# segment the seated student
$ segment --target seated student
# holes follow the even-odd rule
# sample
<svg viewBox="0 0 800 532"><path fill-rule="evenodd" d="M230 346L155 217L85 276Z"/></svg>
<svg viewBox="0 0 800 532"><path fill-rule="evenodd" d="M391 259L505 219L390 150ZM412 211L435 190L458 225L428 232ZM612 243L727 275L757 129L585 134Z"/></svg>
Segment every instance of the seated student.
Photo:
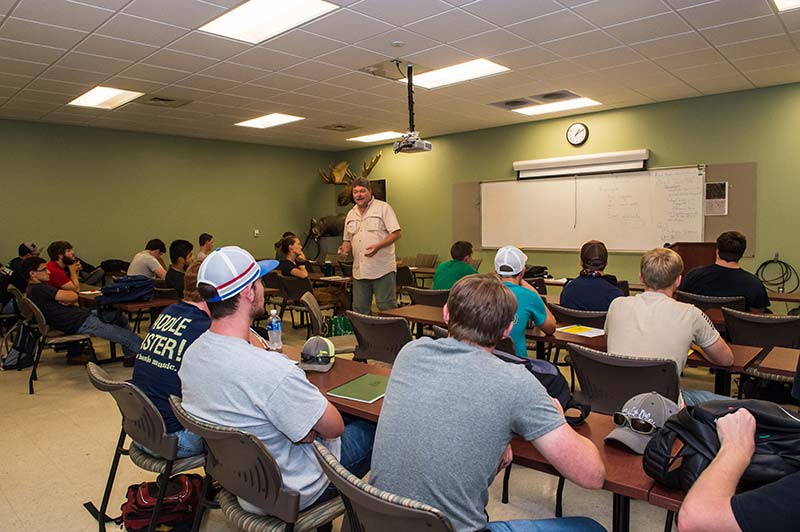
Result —
<svg viewBox="0 0 800 532"><path fill-rule="evenodd" d="M436 270L433 279L433 289L438 290L446 290L451 288L455 282L465 276L479 273L469 262L472 259L473 247L470 242L462 241L457 241L451 247L450 252L452 260L441 263Z"/></svg>
<svg viewBox="0 0 800 532"><path fill-rule="evenodd" d="M499 249L494 259L495 271L517 299L518 304L513 326L509 336L513 341L516 355L523 358L527 358L527 353L525 333L529 321L531 321L546 334L552 334L556 327L556 321L534 288L523 279L527 257L521 250L512 246L506 246Z"/></svg>
<svg viewBox="0 0 800 532"><path fill-rule="evenodd" d="M282 234L281 240L280 238L274 245L275 251L275 260L284 260L286 257L286 252L282 251L283 244L285 239L296 236L295 234L290 231L287 231Z"/></svg>
<svg viewBox="0 0 800 532"><path fill-rule="evenodd" d="M20 269L22 261L27 258L35 256L38 257L43 249L31 241L26 241L18 246L18 256L10 260L7 267L13 271L17 271Z"/></svg>
<svg viewBox="0 0 800 532"><path fill-rule="evenodd" d="M184 277L186 269L193 263L193 258L192 254L193 246L188 240L176 240L171 243L169 248L171 265L165 276L165 281L167 286L175 289L178 293L179 298L183 299L184 287Z"/></svg>
<svg viewBox="0 0 800 532"><path fill-rule="evenodd" d="M152 279L164 279L166 275L166 270L161 260L162 255L166 253L166 247L163 241L159 239L151 239L146 245L145 249L134 256L127 271L127 275L142 275Z"/></svg>
<svg viewBox="0 0 800 532"><path fill-rule="evenodd" d="M635 296L616 298L610 305L605 325L608 353L637 357L670 359L676 362L678 377L684 369L692 342L700 347L705 358L717 365L728 366L733 363L733 355L729 346L717 331L706 314L693 305L679 302L671 297L680 284L683 261L676 252L665 248L656 248L642 255L640 269L640 280L645 286L645 291ZM694 405L704 401L723 398L706 391L694 390L682 390L682 397L686 405Z"/></svg>
<svg viewBox="0 0 800 532"><path fill-rule="evenodd" d="M596 240L591 240L582 246L580 254L582 269L578 278L571 281L564 287L560 297L560 304L565 307L578 310L593 311L607 311L612 300L623 295L622 291L616 286L616 278L611 279L615 282L613 283L603 275L608 261L608 253L604 244Z"/></svg>
<svg viewBox="0 0 800 532"><path fill-rule="evenodd" d="M139 350L142 340L128 328L127 317L120 312L117 323L106 323L99 318L96 310L82 309L74 306L78 300L78 292L55 288L48 283L51 274L43 259L35 256L24 260L21 267L23 274L28 281L27 295L42 312L49 326L67 334L89 334L121 344L126 361L133 362L133 358ZM68 363L82 363L88 360L77 356L68 357Z"/></svg>
<svg viewBox="0 0 800 532"><path fill-rule="evenodd" d="M285 276L291 276L304 279L308 277L307 265L309 264L304 255L302 246L298 237L291 235L282 239L280 249L280 251L287 257L279 262L279 271ZM320 304L333 304L335 314L342 314L351 307L350 296L343 288L334 286L327 286L314 288L312 292L314 296Z"/></svg>
<svg viewBox="0 0 800 532"><path fill-rule="evenodd" d="M81 270L81 265L80 261L76 259L72 245L66 241L54 241L48 246L47 251L50 260L47 264L47 268L50 273L49 285L57 289L78 292L80 288L79 273Z"/></svg>
<svg viewBox="0 0 800 532"><path fill-rule="evenodd" d="M198 291L208 304L212 319L210 329L202 335L186 350L179 374L182 385L183 406L190 413L212 423L240 429L252 434L263 442L281 470L284 486L299 493L301 510L334 497L336 493L316 460L310 443L319 438L350 472L363 477L369 470L375 425L366 421L345 418L306 377L305 373L283 354L253 346L249 342L251 320L264 314L264 289L260 279L279 265L276 261L257 261L246 251L233 245L214 250L201 264L198 274ZM240 498L240 503L249 512L262 513L259 509Z"/></svg>
<svg viewBox="0 0 800 532"><path fill-rule="evenodd" d="M517 306L516 298L494 275L466 276L453 286L443 311L450 333L449 338L436 340L424 337L403 346L393 366L376 432L370 483L381 489L434 506L448 517L457 531L604 530L597 523L585 517L532 521L488 522L485 510L490 482L512 461L511 438L518 434L532 443L563 476L583 487L597 489L603 486L605 469L596 446L567 425L560 404L549 396L540 382L523 366L504 362L492 354L495 345L511 331Z"/></svg>
<svg viewBox="0 0 800 532"><path fill-rule="evenodd" d="M202 233L198 239L199 249L197 255L194 259L201 261L209 254L213 251L214 245L213 236L207 233Z"/></svg>
<svg viewBox="0 0 800 532"><path fill-rule="evenodd" d="M796 530L800 519L800 505L796 504L797 493L800 489L800 472L787 475L779 480L743 493L736 494L738 481L749 464L754 452L756 423L751 413L742 408L717 420L716 427L721 444L720 449L713 461L702 473L690 489L681 506L679 516L680 530L685 532L742 531L746 532L767 531L787 531Z"/></svg>
<svg viewBox="0 0 800 532"><path fill-rule="evenodd" d="M744 296L746 308L752 311L761 311L769 306L770 302L764 285L757 277L739 266L739 261L743 255L747 245L745 235L735 231L721 233L717 239L716 261L712 265L697 267L689 271L680 286L681 291L710 296Z"/></svg>
<svg viewBox="0 0 800 532"><path fill-rule="evenodd" d="M197 290L197 276L200 264L192 263L185 274L185 287L183 291L183 301L172 305L164 309L149 329L135 360L132 379L132 383L144 392L157 408L163 417L167 432L178 436L178 459L203 453L203 443L200 437L183 428L175 417L169 402L169 395L181 396L181 384L178 374L188 347L203 333L210 328L211 319L206 302L201 298Z"/></svg>

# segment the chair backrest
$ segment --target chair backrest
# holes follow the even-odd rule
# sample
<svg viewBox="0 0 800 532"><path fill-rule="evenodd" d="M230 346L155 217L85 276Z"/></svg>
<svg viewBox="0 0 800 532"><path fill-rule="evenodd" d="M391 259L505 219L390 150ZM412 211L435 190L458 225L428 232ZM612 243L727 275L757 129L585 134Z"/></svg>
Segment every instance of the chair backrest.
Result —
<svg viewBox="0 0 800 532"><path fill-rule="evenodd" d="M279 275L278 280L279 280L281 295L285 298L287 302L299 302L303 294L312 290L311 284L309 280L290 276Z"/></svg>
<svg viewBox="0 0 800 532"><path fill-rule="evenodd" d="M348 277L352 277L353 273L353 264L354 263L350 262L339 261L339 265L342 271L343 276Z"/></svg>
<svg viewBox="0 0 800 532"><path fill-rule="evenodd" d="M722 312L725 320L727 333L732 343L736 344L763 347L777 347L800 348L800 316L787 315L754 314L723 307Z"/></svg>
<svg viewBox="0 0 800 532"><path fill-rule="evenodd" d="M93 362L89 362L86 367L90 382L99 390L110 393L116 402L122 416L122 426L126 433L136 442L166 459L176 459L178 446L178 438L167 433L163 418L151 400L137 387L130 382L113 380L107 372Z"/></svg>
<svg viewBox="0 0 800 532"><path fill-rule="evenodd" d="M416 280L414 275L412 271L409 266L402 265L397 267L396 278L396 288L412 286L412 287L416 285Z"/></svg>
<svg viewBox="0 0 800 532"><path fill-rule="evenodd" d="M434 267L438 259L438 254L428 254L418 253L415 258L415 266L420 267Z"/></svg>
<svg viewBox="0 0 800 532"><path fill-rule="evenodd" d="M672 360L649 358L635 358L610 354L570 343L566 345L571 357L571 361L579 380L581 391L590 404L593 411L605 414L612 414L621 410L625 402L633 396L654 391L678 403L679 383L676 363Z"/></svg>
<svg viewBox="0 0 800 532"><path fill-rule="evenodd" d="M410 296L412 304L417 304L440 307L444 307L447 301L449 294L449 289L445 290L440 290L424 289L407 286L404 291Z"/></svg>
<svg viewBox="0 0 800 532"><path fill-rule="evenodd" d="M536 290L539 295L547 295L547 286L544 277L532 277L524 279L531 284Z"/></svg>
<svg viewBox="0 0 800 532"><path fill-rule="evenodd" d="M434 325L433 324L432 328L434 336L435 339L448 338L449 336L449 331L445 328L440 326Z"/></svg>
<svg viewBox="0 0 800 532"><path fill-rule="evenodd" d="M28 313L33 319L37 327L42 340L48 336L49 328L43 313L35 303L26 296L22 296L22 305L20 308L26 308Z"/></svg>
<svg viewBox="0 0 800 532"><path fill-rule="evenodd" d="M200 436L203 440L207 451L205 467L206 473L219 482L224 489L256 506L268 514L289 523L297 522L300 498L299 492L284 489L280 468L262 442L254 436L237 429L218 425L201 420L188 412L183 408L181 399L172 394L170 401L173 412L180 423L188 430Z"/></svg>
<svg viewBox="0 0 800 532"><path fill-rule="evenodd" d="M265 287L266 288L281 289L280 277L280 273L277 271L272 271L262 278L262 281Z"/></svg>
<svg viewBox="0 0 800 532"><path fill-rule="evenodd" d="M322 336L322 324L323 316L318 302L312 292L307 292L302 295L300 301L306 308L308 312L311 328L310 332L312 336Z"/></svg>
<svg viewBox="0 0 800 532"><path fill-rule="evenodd" d="M473 258L467 262L472 265L478 271L481 264L483 259L481 258Z"/></svg>
<svg viewBox="0 0 800 532"><path fill-rule="evenodd" d="M158 298L169 299L178 301L180 298L176 288L154 288L154 298Z"/></svg>
<svg viewBox="0 0 800 532"><path fill-rule="evenodd" d="M403 317L379 317L366 315L347 310L346 313L352 325L358 344L354 353L354 358L378 360L392 364L400 350L412 339L408 324Z"/></svg>
<svg viewBox="0 0 800 532"><path fill-rule="evenodd" d="M454 528L447 517L439 510L426 504L381 490L363 481L348 471L327 448L318 442L314 442L314 452L325 474L339 492L344 503L351 530L362 532L404 532L410 530L424 530L430 532L454 532Z"/></svg>
<svg viewBox="0 0 800 532"><path fill-rule="evenodd" d="M416 266L416 257L412 256L408 256L406 257L402 257L401 260L402 265L407 266Z"/></svg>
<svg viewBox="0 0 800 532"><path fill-rule="evenodd" d="M626 297L630 295L630 291L629 282L626 280L618 280L617 283L617 287L621 290L622 294Z"/></svg>
<svg viewBox="0 0 800 532"><path fill-rule="evenodd" d="M686 292L679 290L675 292L674 296L677 301L691 304L703 310L726 307L742 311L746 310L746 304L744 296L728 296L722 297L712 296L708 296Z"/></svg>
<svg viewBox="0 0 800 532"><path fill-rule="evenodd" d="M24 302L25 295L15 286L13 284L9 284L7 288L8 292L13 296L16 301L18 311L24 320L28 320L32 317L32 313L30 309Z"/></svg>
<svg viewBox="0 0 800 532"><path fill-rule="evenodd" d="M552 303L547 303L548 307L553 314L558 323L577 324L601 329L604 328L607 312L605 311L587 311L571 309L563 306Z"/></svg>

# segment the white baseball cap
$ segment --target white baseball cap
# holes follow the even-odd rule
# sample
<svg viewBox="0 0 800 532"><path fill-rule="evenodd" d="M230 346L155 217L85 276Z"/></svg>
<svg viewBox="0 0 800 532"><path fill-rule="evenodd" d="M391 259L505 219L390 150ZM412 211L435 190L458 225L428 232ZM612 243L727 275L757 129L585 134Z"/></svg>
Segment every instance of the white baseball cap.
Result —
<svg viewBox="0 0 800 532"><path fill-rule="evenodd" d="M499 249L496 254L494 261L495 268L495 272L504 277L513 277L524 271L528 257L519 249L513 246L506 246Z"/></svg>
<svg viewBox="0 0 800 532"><path fill-rule="evenodd" d="M250 253L238 246L226 246L215 250L206 257L200 267L197 278L197 284L206 283L216 288L216 295L205 300L211 302L218 302L227 300L235 296L255 281L275 269L280 264L275 260L256 261Z"/></svg>

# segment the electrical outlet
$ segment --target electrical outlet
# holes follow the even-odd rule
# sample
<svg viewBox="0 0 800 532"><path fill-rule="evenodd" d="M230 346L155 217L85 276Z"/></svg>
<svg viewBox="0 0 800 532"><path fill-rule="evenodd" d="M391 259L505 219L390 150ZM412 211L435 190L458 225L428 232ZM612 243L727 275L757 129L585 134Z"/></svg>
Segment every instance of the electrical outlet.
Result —
<svg viewBox="0 0 800 532"><path fill-rule="evenodd" d="M254 228L253 233L254 238L258 238L260 235L260 231L259 229L255 229Z"/></svg>
<svg viewBox="0 0 800 532"><path fill-rule="evenodd" d="M779 252L775 252L773 261L778 261L779 259Z"/></svg>

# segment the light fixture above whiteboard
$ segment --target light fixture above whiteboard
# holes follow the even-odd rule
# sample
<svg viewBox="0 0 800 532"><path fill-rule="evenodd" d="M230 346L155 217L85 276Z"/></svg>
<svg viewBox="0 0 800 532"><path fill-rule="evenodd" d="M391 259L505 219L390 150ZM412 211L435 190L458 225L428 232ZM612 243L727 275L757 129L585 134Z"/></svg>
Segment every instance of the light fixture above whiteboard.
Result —
<svg viewBox="0 0 800 532"><path fill-rule="evenodd" d="M634 150L561 157L513 162L513 167L518 175L518 179L565 176L639 170L645 169L649 154L649 149L638 149Z"/></svg>

